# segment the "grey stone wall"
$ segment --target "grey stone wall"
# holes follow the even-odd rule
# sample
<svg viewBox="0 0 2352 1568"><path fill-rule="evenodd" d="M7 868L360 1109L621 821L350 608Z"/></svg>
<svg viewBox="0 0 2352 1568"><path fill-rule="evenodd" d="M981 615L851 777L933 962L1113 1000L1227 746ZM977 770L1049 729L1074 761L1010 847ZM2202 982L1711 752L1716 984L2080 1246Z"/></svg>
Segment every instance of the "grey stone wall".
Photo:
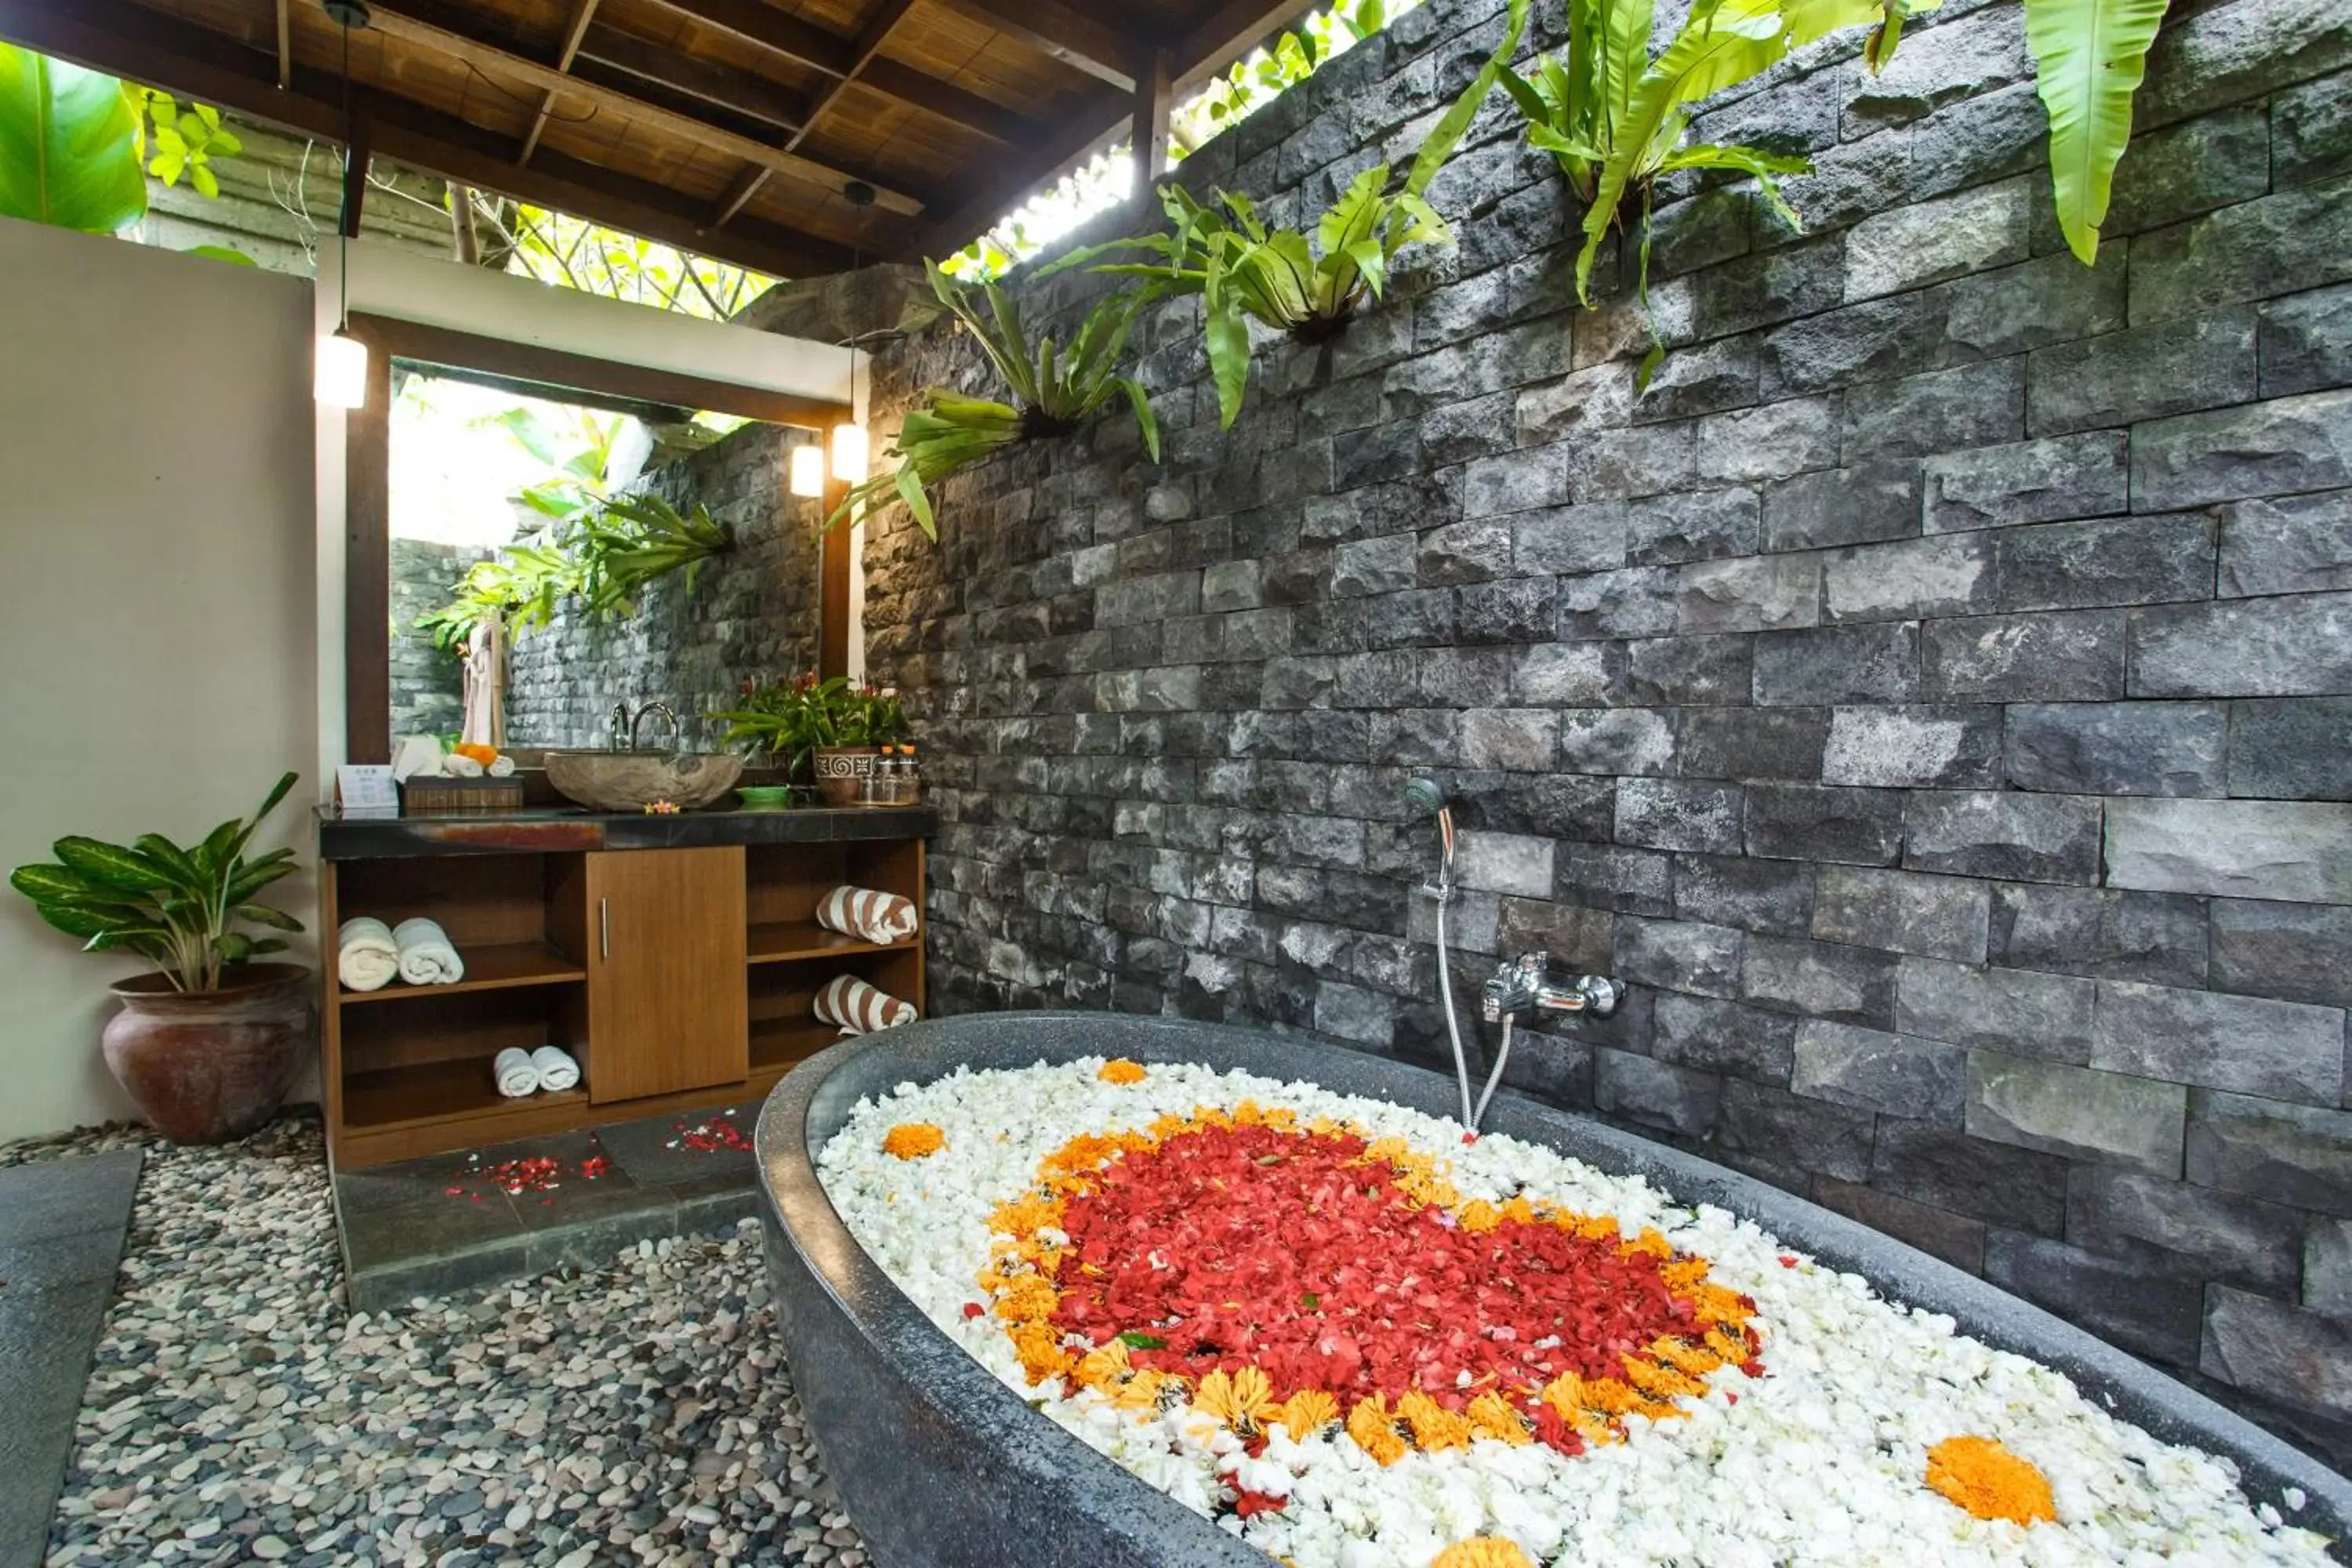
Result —
<svg viewBox="0 0 2352 1568"><path fill-rule="evenodd" d="M786 450L806 433L756 423L658 470L645 482L684 511L698 501L735 530L736 549L707 564L691 595L680 573L653 584L634 618L602 625L574 606L561 611L551 627L519 639L509 657L508 721L509 743L519 746L596 746L605 744L608 716L616 703L668 702L685 722L689 742L715 743L721 730L702 717L735 705L741 683L814 668L818 647L818 503L785 494ZM663 732L652 725L643 732L649 745Z"/></svg>
<svg viewBox="0 0 2352 1568"><path fill-rule="evenodd" d="M420 733L445 735L456 732L462 723L463 679L459 661L436 647L430 634L416 628L417 618L447 603L454 586L474 564L491 552L415 539L394 538L390 544L392 730L394 736Z"/></svg>
<svg viewBox="0 0 2352 1568"><path fill-rule="evenodd" d="M1250 409L1220 434L1188 306L1166 307L1147 339L1168 461L1148 464L1125 418L1013 452L944 488L937 551L894 510L867 545L869 662L909 695L945 820L930 865L934 995L945 1009L1066 1005L1249 1021L1441 1066L1426 825L1400 798L1415 772L1444 779L1465 823L1457 974L1465 998L1496 955L1545 949L1559 970L1609 970L1634 988L1614 1021L1552 1027L1513 1059L1515 1084L1814 1196L2054 1310L2346 1463L2352 1445L2352 1110L2345 1071L2352 955L2352 11L2301 0L2221 0L2168 19L2095 270L2065 254L2049 213L2042 127L2013 5L1946 6L1874 80L1836 40L1699 117L1696 134L1810 150L1821 173L1790 187L1809 228L1790 234L1738 186L1662 191L1652 299L1675 351L1646 396L1633 390L1642 336L1613 265L1591 313L1569 308L1570 199L1497 103L1432 194L1461 232L1327 352L1263 343ZM1225 181L1297 218L1381 153L1406 149L1499 30L1491 0L1434 0L1202 153L1187 178ZM880 363L892 395L977 374L969 347L935 333Z"/></svg>

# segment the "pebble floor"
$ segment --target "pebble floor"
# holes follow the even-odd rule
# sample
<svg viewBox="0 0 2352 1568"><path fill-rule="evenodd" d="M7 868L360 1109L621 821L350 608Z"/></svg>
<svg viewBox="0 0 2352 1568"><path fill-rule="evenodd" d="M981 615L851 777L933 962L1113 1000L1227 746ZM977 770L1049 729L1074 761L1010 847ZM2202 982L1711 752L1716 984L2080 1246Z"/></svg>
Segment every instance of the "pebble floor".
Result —
<svg viewBox="0 0 2352 1568"><path fill-rule="evenodd" d="M146 1167L49 1542L48 1568L148 1562L184 1564L264 1562L481 1568L495 1564L864 1564L862 1545L824 1481L773 1338L759 1231L637 1244L601 1268L562 1270L486 1295L435 1300L370 1317L345 1310L321 1138L316 1121L291 1116L232 1147L182 1149L135 1128L107 1128L0 1147L0 1165L145 1142Z"/></svg>

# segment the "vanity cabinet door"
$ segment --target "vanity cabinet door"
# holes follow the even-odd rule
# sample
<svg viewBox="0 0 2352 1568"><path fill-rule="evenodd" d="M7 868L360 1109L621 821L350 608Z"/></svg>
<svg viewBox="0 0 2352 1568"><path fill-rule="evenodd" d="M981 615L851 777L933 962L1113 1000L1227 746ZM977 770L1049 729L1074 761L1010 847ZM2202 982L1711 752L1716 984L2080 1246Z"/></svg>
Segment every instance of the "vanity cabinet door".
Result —
<svg viewBox="0 0 2352 1568"><path fill-rule="evenodd" d="M743 1081L749 1074L745 855L740 846L705 848L594 852L587 855L588 1089L594 1103L625 1100Z"/></svg>

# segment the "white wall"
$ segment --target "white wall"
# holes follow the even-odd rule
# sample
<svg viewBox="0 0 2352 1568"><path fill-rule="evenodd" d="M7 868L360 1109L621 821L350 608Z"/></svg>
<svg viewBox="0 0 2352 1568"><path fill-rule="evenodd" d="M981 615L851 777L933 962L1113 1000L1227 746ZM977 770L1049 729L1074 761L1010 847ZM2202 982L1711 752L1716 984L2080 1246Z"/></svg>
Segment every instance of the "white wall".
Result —
<svg viewBox="0 0 2352 1568"><path fill-rule="evenodd" d="M308 805L318 797L312 405L309 394L312 291L304 280L0 218L0 728L9 750L0 778L0 867L47 858L47 844L68 832L121 840L149 829L187 838L251 807L282 770L305 773L265 842L310 846ZM89 956L39 922L18 895L0 889L0 1139L131 1113L96 1050L110 979L137 971L137 960ZM308 873L272 890L310 921L315 897Z"/></svg>

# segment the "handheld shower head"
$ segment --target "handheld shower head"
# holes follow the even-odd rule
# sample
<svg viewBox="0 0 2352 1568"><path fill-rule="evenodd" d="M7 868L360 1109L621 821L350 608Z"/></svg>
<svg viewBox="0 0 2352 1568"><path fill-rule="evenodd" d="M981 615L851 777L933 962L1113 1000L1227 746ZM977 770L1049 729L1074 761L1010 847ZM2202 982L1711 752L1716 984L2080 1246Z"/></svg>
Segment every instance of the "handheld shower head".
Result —
<svg viewBox="0 0 2352 1568"><path fill-rule="evenodd" d="M1441 880L1449 876L1455 851L1455 838L1451 811L1442 788L1434 780L1424 775L1412 778L1405 786L1404 796L1409 806L1418 813L1433 816L1438 827L1441 849Z"/></svg>

